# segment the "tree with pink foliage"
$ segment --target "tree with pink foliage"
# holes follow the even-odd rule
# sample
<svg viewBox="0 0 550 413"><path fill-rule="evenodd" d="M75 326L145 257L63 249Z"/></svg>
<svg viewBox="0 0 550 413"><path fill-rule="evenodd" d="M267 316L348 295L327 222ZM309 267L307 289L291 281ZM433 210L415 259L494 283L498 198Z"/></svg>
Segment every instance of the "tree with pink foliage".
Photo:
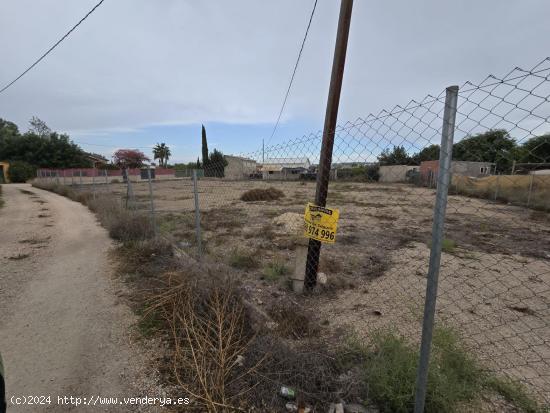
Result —
<svg viewBox="0 0 550 413"><path fill-rule="evenodd" d="M130 168L139 168L144 166L144 162L150 160L144 153L136 149L119 149L114 153L113 158L113 163L118 167L124 170Z"/></svg>

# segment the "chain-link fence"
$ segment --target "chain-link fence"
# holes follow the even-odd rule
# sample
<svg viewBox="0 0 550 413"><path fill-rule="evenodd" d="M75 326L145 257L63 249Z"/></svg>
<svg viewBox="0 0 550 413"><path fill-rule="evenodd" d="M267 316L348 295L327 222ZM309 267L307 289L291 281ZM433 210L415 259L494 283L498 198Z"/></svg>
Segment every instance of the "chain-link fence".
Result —
<svg viewBox="0 0 550 413"><path fill-rule="evenodd" d="M297 313L308 314L319 328L315 341L331 343L336 335L340 341L350 334L363 341L388 328L418 348L424 331L423 357L428 357L430 307L435 305L435 324L458 331L465 344L487 371L522 382L540 404L550 405L550 187L550 59L546 59L527 71L518 67L501 77L489 76L480 83L465 82L455 93L456 106L448 103L448 91L339 125L335 132L326 208L307 210L306 234L323 240L318 263L304 234L304 210L324 188L316 184L323 136L321 131L249 153L225 157L224 163L205 163L198 178L142 179L83 183L75 178L63 182L119 196L128 206L155 214L158 231L180 247L205 259L224 262L240 272L249 300L268 314L292 341L309 336L308 321ZM311 377L279 378L281 383L293 385L305 394L313 397ZM500 400L489 397L484 403L494 406L492 411L507 411ZM336 210L340 213L337 222L319 224ZM307 272L317 277L308 285ZM305 287L311 294L295 294Z"/></svg>

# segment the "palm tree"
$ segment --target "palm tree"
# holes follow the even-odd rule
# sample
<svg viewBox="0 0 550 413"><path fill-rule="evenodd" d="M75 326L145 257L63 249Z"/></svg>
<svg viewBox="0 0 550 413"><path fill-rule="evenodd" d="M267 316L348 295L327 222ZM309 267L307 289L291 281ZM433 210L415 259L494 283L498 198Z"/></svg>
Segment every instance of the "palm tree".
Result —
<svg viewBox="0 0 550 413"><path fill-rule="evenodd" d="M159 159L159 163L161 167L166 167L168 163L168 161L171 155L171 152L168 146L164 143L157 143L153 149L154 158L155 160Z"/></svg>

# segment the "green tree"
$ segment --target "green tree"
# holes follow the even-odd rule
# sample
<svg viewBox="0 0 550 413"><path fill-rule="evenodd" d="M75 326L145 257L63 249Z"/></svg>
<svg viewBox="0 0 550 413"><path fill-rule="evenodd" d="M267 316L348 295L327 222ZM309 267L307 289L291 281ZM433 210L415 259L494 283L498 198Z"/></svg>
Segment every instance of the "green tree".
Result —
<svg viewBox="0 0 550 413"><path fill-rule="evenodd" d="M4 120L0 118L0 140L5 138L17 136L19 135L19 131L17 126L15 123L8 121Z"/></svg>
<svg viewBox="0 0 550 413"><path fill-rule="evenodd" d="M37 117L33 116L29 122L30 126L29 131L34 133L41 137L45 137L51 134L51 130L44 121L43 121Z"/></svg>
<svg viewBox="0 0 550 413"><path fill-rule="evenodd" d="M36 173L36 168L29 164L25 162L21 161L15 161L10 163L9 172L9 178L11 182L16 183L23 183L34 177Z"/></svg>
<svg viewBox="0 0 550 413"><path fill-rule="evenodd" d="M225 167L228 163L221 151L215 150L210 154L208 167L205 167L205 176L218 177L224 177L224 173Z"/></svg>
<svg viewBox="0 0 550 413"><path fill-rule="evenodd" d="M389 148L384 149L378 157L378 161L380 162L380 165L407 165L412 163L412 160L403 146L394 146L390 152Z"/></svg>
<svg viewBox="0 0 550 413"><path fill-rule="evenodd" d="M550 163L550 133L540 136L534 137L524 142L519 149L517 161L524 163Z"/></svg>
<svg viewBox="0 0 550 413"><path fill-rule="evenodd" d="M163 167L167 167L168 161L171 155L171 152L168 146L164 143L157 143L153 149L153 153L154 157L155 160L159 159L160 166Z"/></svg>
<svg viewBox="0 0 550 413"><path fill-rule="evenodd" d="M0 119L0 159L12 162L17 161L23 161L35 167L60 168L67 168L90 167L91 164L84 151L70 140L68 135L60 134L41 128L41 135L32 130L29 131L24 134L20 134L16 125L11 122Z"/></svg>
<svg viewBox="0 0 550 413"><path fill-rule="evenodd" d="M199 158L197 158L196 165L196 169L201 169L202 166Z"/></svg>
<svg viewBox="0 0 550 413"><path fill-rule="evenodd" d="M209 163L209 156L207 140L206 131L204 125L202 125L202 163L205 169L206 169Z"/></svg>
<svg viewBox="0 0 550 413"><path fill-rule="evenodd" d="M437 144L433 144L424 148L417 153L412 156L413 163L419 165L422 161L438 160L440 153L440 146Z"/></svg>
<svg viewBox="0 0 550 413"><path fill-rule="evenodd" d="M492 130L469 137L465 138L453 145L453 160L467 161L486 162L496 163L496 171L506 173L511 170L512 163L517 155L517 145L514 139L512 139L506 130L499 129Z"/></svg>

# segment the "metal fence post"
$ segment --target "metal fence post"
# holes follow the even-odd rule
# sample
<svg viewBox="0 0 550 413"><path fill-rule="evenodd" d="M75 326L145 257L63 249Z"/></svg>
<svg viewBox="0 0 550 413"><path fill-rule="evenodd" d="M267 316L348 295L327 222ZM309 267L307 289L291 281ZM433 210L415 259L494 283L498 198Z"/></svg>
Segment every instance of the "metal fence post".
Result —
<svg viewBox="0 0 550 413"><path fill-rule="evenodd" d="M458 86L447 87L443 122L436 199L432 229L432 237L423 321L422 338L416 384L414 413L423 413L427 388L428 370L435 314L442 245L449 184L450 184L452 152L458 96Z"/></svg>
<svg viewBox="0 0 550 413"><path fill-rule="evenodd" d="M528 194L527 201L527 207L529 207L531 202L532 188L533 188L534 174L530 174L530 181Z"/></svg>
<svg viewBox="0 0 550 413"><path fill-rule="evenodd" d="M96 195L95 192L95 177L97 169L96 171L95 167L92 171L92 195L95 200Z"/></svg>
<svg viewBox="0 0 550 413"><path fill-rule="evenodd" d="M500 174L498 174L496 178L496 187L495 191L494 200L497 201L498 199L499 190L499 186Z"/></svg>
<svg viewBox="0 0 550 413"><path fill-rule="evenodd" d="M127 171L126 174L127 191L126 198L126 208L133 208L135 204L135 202L132 184L130 179L130 175Z"/></svg>
<svg viewBox="0 0 550 413"><path fill-rule="evenodd" d="M157 235L157 231L155 213L154 203L153 192L151 174L151 169L149 165L147 169L148 175L148 181L150 200L150 206L151 220L155 236Z"/></svg>
<svg viewBox="0 0 550 413"><path fill-rule="evenodd" d="M79 173L79 186L80 186L79 190L83 189L82 188L82 171L80 168Z"/></svg>
<svg viewBox="0 0 550 413"><path fill-rule="evenodd" d="M193 187L194 197L195 219L197 249L198 259L201 260L202 250L202 240L200 224L200 212L198 192L197 177L197 171L195 168L192 172Z"/></svg>

